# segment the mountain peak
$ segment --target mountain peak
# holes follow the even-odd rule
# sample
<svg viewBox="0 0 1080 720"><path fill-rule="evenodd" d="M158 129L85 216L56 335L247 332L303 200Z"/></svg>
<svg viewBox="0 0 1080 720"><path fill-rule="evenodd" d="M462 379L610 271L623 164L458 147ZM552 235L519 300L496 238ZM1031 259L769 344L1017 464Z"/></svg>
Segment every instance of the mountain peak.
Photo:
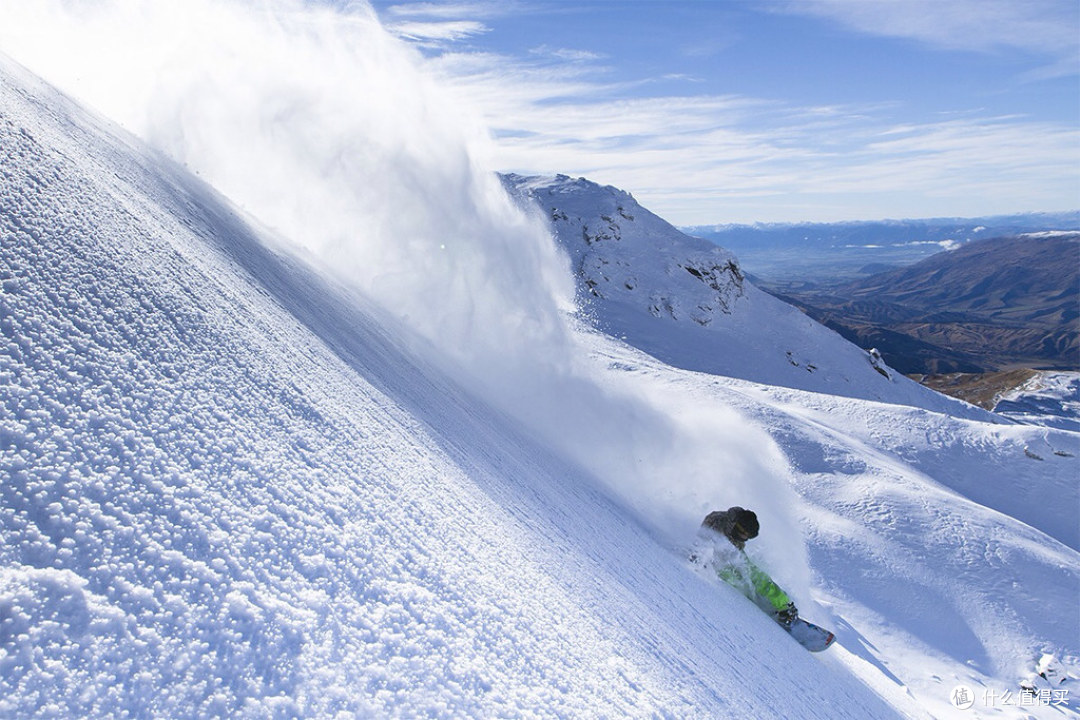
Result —
<svg viewBox="0 0 1080 720"><path fill-rule="evenodd" d="M583 308L596 327L675 367L784 387L905 404L963 415L978 411L924 388L897 373L883 372L882 362L792 307L752 286L733 253L699 237L689 236L638 203L631 194L617 188L565 175L532 177L512 174L501 176L508 190L526 203L531 203L547 218L556 239L570 257Z"/></svg>
<svg viewBox="0 0 1080 720"><path fill-rule="evenodd" d="M744 276L732 254L710 243L686 235L638 203L631 194L611 186L603 186L583 178L572 179L567 176L529 177L506 175L503 180L511 191L537 203L546 215L564 249L569 253L586 301L601 300L624 303L646 310L651 316L679 323L691 322L707 327L721 314L730 314L743 292Z"/></svg>

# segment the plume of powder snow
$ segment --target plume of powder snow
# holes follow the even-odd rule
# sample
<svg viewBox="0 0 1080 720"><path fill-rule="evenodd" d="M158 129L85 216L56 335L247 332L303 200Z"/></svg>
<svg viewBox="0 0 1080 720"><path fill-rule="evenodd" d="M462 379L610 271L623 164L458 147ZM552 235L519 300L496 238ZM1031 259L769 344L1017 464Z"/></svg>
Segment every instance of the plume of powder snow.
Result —
<svg viewBox="0 0 1080 720"><path fill-rule="evenodd" d="M354 3L341 8L292 0L237 2L226 0L39 0L0 0L0 49L190 168L287 242L304 251L428 341L439 359L487 398L524 421L540 437L595 473L622 501L671 538L684 540L708 511L737 503L758 510L769 533L764 543L787 576L802 584L804 563L782 456L763 431L748 428L733 412L701 406L675 389L644 378L616 379L592 361L565 317L573 307L573 283L567 259L559 252L542 219L522 211L507 196L485 159L491 155L486 133L468 109L424 74L414 53L383 29L370 7Z"/></svg>

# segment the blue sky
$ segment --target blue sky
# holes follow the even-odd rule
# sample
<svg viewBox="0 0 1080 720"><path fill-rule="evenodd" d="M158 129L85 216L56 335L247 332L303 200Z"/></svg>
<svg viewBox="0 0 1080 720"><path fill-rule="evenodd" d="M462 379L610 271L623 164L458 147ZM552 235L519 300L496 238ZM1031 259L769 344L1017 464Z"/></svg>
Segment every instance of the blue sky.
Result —
<svg viewBox="0 0 1080 720"><path fill-rule="evenodd" d="M417 48L436 77L480 110L497 141L493 162L503 170L580 175L628 189L645 205L677 224L963 216L1080 208L1080 4L1074 0L667 0L526 0L430 2L377 2L372 3L385 25Z"/></svg>

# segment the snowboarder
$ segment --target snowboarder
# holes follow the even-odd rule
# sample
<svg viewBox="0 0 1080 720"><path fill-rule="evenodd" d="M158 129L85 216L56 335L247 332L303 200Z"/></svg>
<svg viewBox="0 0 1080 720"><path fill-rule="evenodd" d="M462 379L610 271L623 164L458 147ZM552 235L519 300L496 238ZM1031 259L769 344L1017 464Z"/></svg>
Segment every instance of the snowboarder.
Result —
<svg viewBox="0 0 1080 720"><path fill-rule="evenodd" d="M790 598L768 575L751 561L745 551L745 542L759 535L759 523L755 513L735 505L725 511L713 511L706 516L699 531L699 539L690 560L700 566L711 569L718 577L739 590L769 615L801 644L813 653L824 650L835 640L833 633L799 618L797 608Z"/></svg>
<svg viewBox="0 0 1080 720"><path fill-rule="evenodd" d="M749 559L744 548L747 540L757 537L759 530L759 520L754 512L735 506L725 511L713 511L706 516L701 527L699 548L695 553L694 561L703 566L712 568L719 577L748 597L787 630L798 617L797 608L786 593L762 570Z"/></svg>

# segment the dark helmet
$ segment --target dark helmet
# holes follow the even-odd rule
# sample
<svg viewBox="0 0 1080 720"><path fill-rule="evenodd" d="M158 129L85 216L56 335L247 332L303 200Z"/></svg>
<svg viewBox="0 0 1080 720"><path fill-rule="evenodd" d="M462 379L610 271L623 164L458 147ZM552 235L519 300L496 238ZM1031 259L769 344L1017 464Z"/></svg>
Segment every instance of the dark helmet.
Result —
<svg viewBox="0 0 1080 720"><path fill-rule="evenodd" d="M756 513L734 505L726 511L715 511L706 516L702 524L707 527L725 536L738 547L742 548L746 540L757 537L760 528Z"/></svg>

